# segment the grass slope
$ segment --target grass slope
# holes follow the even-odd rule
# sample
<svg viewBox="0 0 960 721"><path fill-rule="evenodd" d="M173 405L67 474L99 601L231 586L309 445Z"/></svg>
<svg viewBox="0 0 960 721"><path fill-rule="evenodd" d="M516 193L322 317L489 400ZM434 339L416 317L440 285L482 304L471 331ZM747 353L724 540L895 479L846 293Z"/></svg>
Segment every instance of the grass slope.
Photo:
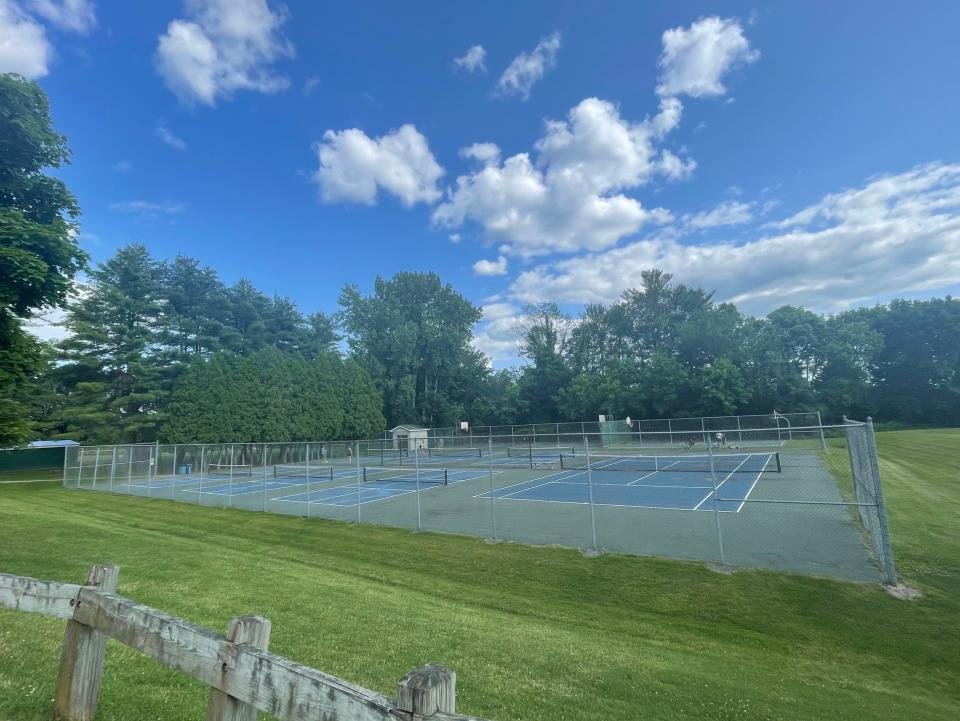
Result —
<svg viewBox="0 0 960 721"><path fill-rule="evenodd" d="M958 496L960 430L881 433L879 443L895 551L902 575L926 594L917 602L896 601L879 587L757 571L721 575L696 564L609 555L588 559L573 551L486 543L481 540L199 507L139 498L66 491L48 483L0 485L0 571L79 582L92 562L120 564L120 593L204 625L222 630L231 616L259 612L273 620L271 650L390 695L403 672L425 660L446 664L458 672L458 710L500 720L621 719L953 719L960 704L960 538ZM0 719L49 719L63 623L29 615L0 610ZM207 690L111 641L98 720L201 718Z"/></svg>

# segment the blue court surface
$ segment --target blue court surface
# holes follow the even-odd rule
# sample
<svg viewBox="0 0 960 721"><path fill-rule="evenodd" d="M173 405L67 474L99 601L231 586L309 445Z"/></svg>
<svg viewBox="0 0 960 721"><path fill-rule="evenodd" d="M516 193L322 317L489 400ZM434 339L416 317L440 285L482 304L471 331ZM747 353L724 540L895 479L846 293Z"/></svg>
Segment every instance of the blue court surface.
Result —
<svg viewBox="0 0 960 721"><path fill-rule="evenodd" d="M659 457L656 464L660 469L646 470L633 470L636 459L625 457L606 459L598 456L596 465L592 465L592 482L585 468L563 470L535 479L506 486L493 492L494 498L506 500L588 504L593 500L594 505L679 510L739 512L764 471L772 471L775 467L773 454L747 454L736 458L724 457L723 469L716 472L716 490L711 472L692 466L684 470L685 457ZM491 498L491 492L476 495L476 498Z"/></svg>
<svg viewBox="0 0 960 721"><path fill-rule="evenodd" d="M393 477L376 480L369 480L360 484L359 490L354 475L352 482L338 486L313 490L282 496L274 496L269 500L342 506L356 506L417 492L417 477L414 468ZM467 469L447 469L448 483L452 485L485 477L486 473L481 470ZM444 489L443 485L430 482L430 471L423 471L419 491L424 492Z"/></svg>

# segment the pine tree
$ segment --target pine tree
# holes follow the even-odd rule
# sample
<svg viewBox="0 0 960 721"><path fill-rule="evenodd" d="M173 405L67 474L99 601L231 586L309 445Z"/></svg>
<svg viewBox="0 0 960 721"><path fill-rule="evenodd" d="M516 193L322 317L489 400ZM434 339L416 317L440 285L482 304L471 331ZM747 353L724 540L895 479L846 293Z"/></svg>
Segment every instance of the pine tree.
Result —
<svg viewBox="0 0 960 721"><path fill-rule="evenodd" d="M163 372L157 361L160 345L159 325L164 306L159 296L158 267L143 245L134 244L123 248L112 258L91 272L91 282L82 298L69 307L66 325L72 335L61 344L63 364L55 372L65 390L67 401L62 413L63 430L80 440L123 442L154 441L161 418L158 412L162 394Z"/></svg>

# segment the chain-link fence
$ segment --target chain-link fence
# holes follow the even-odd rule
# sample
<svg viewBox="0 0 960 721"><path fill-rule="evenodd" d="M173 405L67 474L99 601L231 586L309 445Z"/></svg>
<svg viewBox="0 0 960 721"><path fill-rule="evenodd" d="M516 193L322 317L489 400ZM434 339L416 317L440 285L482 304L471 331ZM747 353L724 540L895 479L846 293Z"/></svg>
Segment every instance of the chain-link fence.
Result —
<svg viewBox="0 0 960 721"><path fill-rule="evenodd" d="M210 505L472 535L493 539L706 561L745 567L766 567L852 579L896 582L871 422L846 421L836 426L777 422L751 426L742 418L723 427L718 419L675 419L662 427L614 422L584 432L563 424L514 425L507 434L481 436L458 433L422 438L300 443L88 446L68 448L64 471L64 486Z"/></svg>

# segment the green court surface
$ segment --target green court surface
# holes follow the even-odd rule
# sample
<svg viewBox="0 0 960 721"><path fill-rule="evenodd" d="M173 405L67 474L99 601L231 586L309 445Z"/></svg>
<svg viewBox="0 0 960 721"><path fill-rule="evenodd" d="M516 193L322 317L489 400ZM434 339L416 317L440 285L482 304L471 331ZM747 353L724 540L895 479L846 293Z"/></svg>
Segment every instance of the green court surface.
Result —
<svg viewBox="0 0 960 721"><path fill-rule="evenodd" d="M825 452L803 444L725 449L713 455L714 472L702 451L685 453L680 449L618 448L592 455L589 473L583 447L571 447L469 449L459 454L447 448L440 457L406 458L400 468L361 465L375 458L308 465L238 464L203 468L184 465L179 474L124 475L125 463L90 465L91 452L68 487L168 499L188 503L462 534L541 545L553 545L792 571L860 581L878 581L881 572L851 508L845 504L843 467L836 474L827 469Z"/></svg>

